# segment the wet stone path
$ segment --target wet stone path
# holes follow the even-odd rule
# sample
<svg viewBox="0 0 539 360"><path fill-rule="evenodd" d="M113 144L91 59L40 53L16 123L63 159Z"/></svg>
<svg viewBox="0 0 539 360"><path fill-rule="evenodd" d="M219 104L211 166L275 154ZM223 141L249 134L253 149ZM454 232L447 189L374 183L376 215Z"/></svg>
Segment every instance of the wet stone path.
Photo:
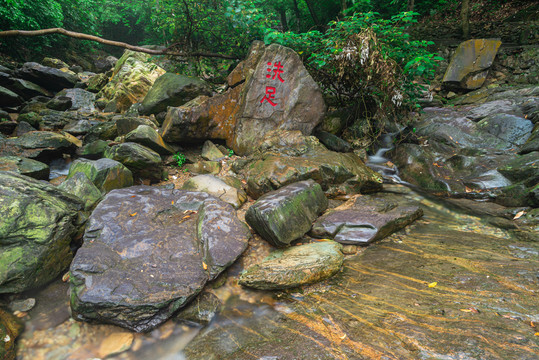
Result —
<svg viewBox="0 0 539 360"><path fill-rule="evenodd" d="M204 359L258 359L269 360L310 359L539 359L539 241L519 241L505 230L486 224L477 217L451 211L437 202L423 198L402 186L390 186L386 188L402 193L401 197L419 200L425 212L424 217L405 230L347 256L341 273L321 283L285 292L262 292L242 288L237 285L237 278L242 268L266 255L270 249L258 238L253 240L245 255L228 270L228 278L224 285L209 289L224 302L224 308L206 328L196 329L170 321L148 334L135 334L126 341L128 350L109 359ZM46 327L27 324L27 331L20 340L18 356L22 359L84 359L97 358L112 334L127 331L113 326L92 325L67 320ZM36 313L29 318L39 319Z"/></svg>

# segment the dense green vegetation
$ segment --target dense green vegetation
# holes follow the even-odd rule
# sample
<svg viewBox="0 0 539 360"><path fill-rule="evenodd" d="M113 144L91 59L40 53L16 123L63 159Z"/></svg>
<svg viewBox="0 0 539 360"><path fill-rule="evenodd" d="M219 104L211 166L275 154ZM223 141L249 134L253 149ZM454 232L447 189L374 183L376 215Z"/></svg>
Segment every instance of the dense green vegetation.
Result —
<svg viewBox="0 0 539 360"><path fill-rule="evenodd" d="M231 0L0 0L0 30L18 29L31 30L58 27L137 45L158 45L183 52L205 51L243 57L252 41L257 39L284 44L297 51L325 92L330 105L364 104L362 113L368 112L371 118L379 107L391 113L398 109L414 107L421 87L413 80L427 81L433 74L438 58L427 50L428 42L412 40L408 33L409 26L422 16L434 14L443 10L460 6L458 0ZM30 54L51 55L70 49L81 49L80 41L56 35L46 37L0 40L0 51L26 60ZM198 58L194 63L177 62L176 72L194 71L199 76L225 75L231 62ZM83 42L84 50L100 49L100 44ZM488 4L499 5L507 0L491 0Z"/></svg>

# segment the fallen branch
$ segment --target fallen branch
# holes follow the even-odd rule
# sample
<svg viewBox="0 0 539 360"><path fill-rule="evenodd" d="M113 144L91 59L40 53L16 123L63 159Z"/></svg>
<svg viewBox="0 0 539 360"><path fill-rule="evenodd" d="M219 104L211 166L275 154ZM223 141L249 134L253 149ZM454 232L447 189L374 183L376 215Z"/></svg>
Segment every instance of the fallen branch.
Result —
<svg viewBox="0 0 539 360"><path fill-rule="evenodd" d="M33 30L16 30L0 31L0 37L33 36L39 36L53 34L60 34L74 38L93 41L103 44L113 46L120 47L134 51L146 53L154 55L166 55L184 57L209 57L236 60L240 57L206 52L198 52L186 53L174 52L167 49L161 50L154 50L121 42L108 40L95 36L87 34L70 31L62 28L49 28L51 29Z"/></svg>

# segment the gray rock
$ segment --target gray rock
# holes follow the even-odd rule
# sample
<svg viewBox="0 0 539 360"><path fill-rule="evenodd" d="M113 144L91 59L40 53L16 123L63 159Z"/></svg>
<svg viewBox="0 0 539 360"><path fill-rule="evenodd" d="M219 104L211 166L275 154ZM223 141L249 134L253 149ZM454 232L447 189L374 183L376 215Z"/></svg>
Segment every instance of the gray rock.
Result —
<svg viewBox="0 0 539 360"><path fill-rule="evenodd" d="M8 73L0 72L0 86L4 86L22 97L23 99L27 100L32 98L36 96L45 96L49 97L53 94L38 85L26 80L11 77Z"/></svg>
<svg viewBox="0 0 539 360"><path fill-rule="evenodd" d="M289 245L292 241L301 237L310 230L313 222L328 206L328 201L323 192L319 184L311 180L294 183L264 195L248 209L245 216L247 223L261 235L261 237L274 246L279 247L284 247Z"/></svg>
<svg viewBox="0 0 539 360"><path fill-rule="evenodd" d="M0 171L10 171L36 179L41 180L48 180L50 171L49 166L45 164L38 161L21 157L13 156L0 156Z"/></svg>
<svg viewBox="0 0 539 360"><path fill-rule="evenodd" d="M69 110L72 106L72 102L71 98L64 96L57 96L49 101L46 105L49 109L60 111L64 111Z"/></svg>
<svg viewBox="0 0 539 360"><path fill-rule="evenodd" d="M36 129L29 124L28 122L24 121L19 121L14 133L14 136L19 137L26 133L33 131L37 131L37 129Z"/></svg>
<svg viewBox="0 0 539 360"><path fill-rule="evenodd" d="M161 180L162 168L162 160L158 153L142 145L131 142L127 142L121 144L115 145L106 149L103 155L107 158L115 160L121 163L133 172L133 174L153 181L157 181Z"/></svg>
<svg viewBox="0 0 539 360"><path fill-rule="evenodd" d="M85 210L89 210L93 208L97 202L101 199L102 193L86 175L85 173L81 172L77 172L72 176L58 186L58 188L66 192L76 196L84 202Z"/></svg>
<svg viewBox="0 0 539 360"><path fill-rule="evenodd" d="M140 114L144 115L157 114L161 112L166 111L168 106L179 106L201 95L211 95L210 89L207 83L200 79L172 73L166 73L157 79L145 97L139 110Z"/></svg>
<svg viewBox="0 0 539 360"><path fill-rule="evenodd" d="M0 106L3 107L10 107L14 108L20 105L24 102L23 98L14 92L2 86L0 86Z"/></svg>
<svg viewBox="0 0 539 360"><path fill-rule="evenodd" d="M244 191L229 185L221 179L211 175L198 175L187 180L182 187L183 190L200 191L205 192L218 198L232 205L237 209L247 200L247 196Z"/></svg>
<svg viewBox="0 0 539 360"><path fill-rule="evenodd" d="M202 149L201 155L203 159L210 161L217 161L221 159L225 156L219 149L216 145L211 142L211 141L208 140L204 142Z"/></svg>
<svg viewBox="0 0 539 360"><path fill-rule="evenodd" d="M100 124L100 122L95 120L84 119L82 120L77 120L69 122L68 124L64 126L63 130L71 134L76 136L79 135L84 135L88 133L93 127L99 124Z"/></svg>
<svg viewBox="0 0 539 360"><path fill-rule="evenodd" d="M323 144L330 150L340 152L348 152L352 151L352 146L346 141L333 134L323 131L318 131L314 134L320 141Z"/></svg>
<svg viewBox="0 0 539 360"><path fill-rule="evenodd" d="M533 123L525 118L508 114L497 114L486 117L477 124L480 129L514 145L521 145L525 143L530 136L533 128Z"/></svg>
<svg viewBox="0 0 539 360"><path fill-rule="evenodd" d="M156 124L150 120L146 118L135 117L127 116L119 116L114 118L118 129L118 135L123 136L121 135L126 135L134 130L138 128L138 126L143 125L149 126L157 130Z"/></svg>
<svg viewBox="0 0 539 360"><path fill-rule="evenodd" d="M107 192L114 189L132 186L133 184L133 177L131 171L117 161L105 158L94 161L85 159L78 159L73 162L69 169L67 180L79 172L83 172L94 184L97 188L103 192Z"/></svg>
<svg viewBox="0 0 539 360"><path fill-rule="evenodd" d="M125 141L138 143L145 146L162 155L169 155L174 153L174 150L167 144L163 140L155 128L147 125L139 125L137 128L128 133L125 137Z"/></svg>
<svg viewBox="0 0 539 360"><path fill-rule="evenodd" d="M7 293L20 292L38 287L52 280L64 271L70 263L73 255L70 248L71 241L81 229L81 223L79 213L83 207L79 199L58 189L50 184L21 175L10 172L0 171L0 217L2 221L0 225L0 293Z"/></svg>
<svg viewBox="0 0 539 360"><path fill-rule="evenodd" d="M304 245L296 246L282 250L278 250L272 253L260 263L250 267L240 275L239 284L250 287L262 290L271 290L292 288L321 281L330 277L337 273L343 264L344 258L341 245L333 241L326 241Z"/></svg>
<svg viewBox="0 0 539 360"><path fill-rule="evenodd" d="M115 121L107 121L94 126L87 133L84 138L84 143L87 144L93 142L97 140L111 140L115 139L118 135L118 131L117 126Z"/></svg>
<svg viewBox="0 0 539 360"><path fill-rule="evenodd" d="M379 240L407 226L422 216L423 212L421 208L415 205L407 206L400 206L395 202L379 197L382 195L364 195L355 197L338 207L329 211L321 217L314 223L310 232L311 236L319 238L329 238L343 244L366 245L374 241Z"/></svg>
<svg viewBox="0 0 539 360"><path fill-rule="evenodd" d="M71 307L75 319L111 323L136 331L147 331L165 321L200 292L207 281L213 279L236 259L246 248L250 233L245 224L238 220L231 206L205 193L158 189L146 186L136 186L131 188L111 191L92 213L84 238L84 244L77 253L71 267Z"/></svg>
<svg viewBox="0 0 539 360"><path fill-rule="evenodd" d="M78 77L68 72L65 72L58 69L45 66L33 62L29 62L24 64L22 68L18 72L19 76L34 83L39 85L48 90L55 92L59 91L65 88L73 88L78 81Z"/></svg>
<svg viewBox="0 0 539 360"><path fill-rule="evenodd" d="M329 151L313 137L305 137L298 131L293 132L278 132L264 140L254 154L245 159L239 159L232 164L233 170L237 173L241 173L247 181L247 193L255 199L268 192L297 181L312 179L319 183L328 196L332 197L341 195L374 192L382 189L382 177L366 166L360 158L354 153L340 153Z"/></svg>
<svg viewBox="0 0 539 360"><path fill-rule="evenodd" d="M77 110L83 112L93 112L96 110L94 104L95 98L95 94L91 92L81 89L78 88L74 89L66 89L58 93L57 96L61 96L66 97L71 99L72 106L68 110Z"/></svg>
<svg viewBox="0 0 539 360"><path fill-rule="evenodd" d="M32 132L28 132L17 138L6 139L4 142L0 142L0 156L19 156L45 162L49 161L53 158L61 156L64 153L73 153L75 145L64 136L57 133L45 131L34 131Z"/></svg>

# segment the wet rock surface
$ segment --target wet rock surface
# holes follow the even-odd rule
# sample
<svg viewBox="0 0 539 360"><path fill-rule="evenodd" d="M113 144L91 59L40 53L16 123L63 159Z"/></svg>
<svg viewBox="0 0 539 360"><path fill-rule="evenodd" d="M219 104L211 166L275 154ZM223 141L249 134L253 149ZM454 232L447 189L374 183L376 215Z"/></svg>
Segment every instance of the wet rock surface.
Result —
<svg viewBox="0 0 539 360"><path fill-rule="evenodd" d="M260 234L263 238L274 246L279 247L284 247L289 245L292 241L301 237L310 230L313 222L328 206L328 202L319 184L310 179L305 181L297 182L266 194L257 200L247 211L245 217L248 224Z"/></svg>
<svg viewBox="0 0 539 360"><path fill-rule="evenodd" d="M76 319L112 323L137 331L146 331L157 326L172 316L172 314L200 292L207 281L214 278L237 258L245 249L250 235L245 225L237 219L231 206L205 193L158 189L144 186L137 186L126 189L111 191L92 213L85 235L83 247L78 251L71 267L71 305Z"/></svg>
<svg viewBox="0 0 539 360"><path fill-rule="evenodd" d="M395 198L386 194L356 196L339 207L330 210L316 220L310 232L311 236L318 238L329 238L343 244L366 245L374 241L379 240L407 226L412 223L423 215L423 211L418 205L399 205Z"/></svg>
<svg viewBox="0 0 539 360"><path fill-rule="evenodd" d="M73 255L70 245L71 241L81 230L83 226L79 212L83 210L83 204L78 198L66 193L47 183L38 181L28 177L10 172L0 171L0 217L2 221L0 225L0 293L9 293L25 291L43 285L52 280L68 267L72 259Z"/></svg>
<svg viewBox="0 0 539 360"><path fill-rule="evenodd" d="M382 189L382 180L380 176L365 165L359 157L353 153L340 153L329 151L313 137L304 137L298 132L280 132L267 138L256 153L233 164L233 170L243 175L247 182L247 193L255 199L268 192L298 181L312 179L319 183L328 196L374 192Z"/></svg>
<svg viewBox="0 0 539 360"><path fill-rule="evenodd" d="M323 241L323 242L294 246L284 250L278 250L272 253L260 263L248 268L240 275L239 284L249 287L262 290L271 290L291 288L303 285L311 284L329 278L339 271L344 261L344 256L341 251L343 246L333 241Z"/></svg>
<svg viewBox="0 0 539 360"><path fill-rule="evenodd" d="M398 168L402 179L434 193L462 197L470 197L490 199L505 198L521 180L508 178L501 170L518 158L519 148L527 146L526 142L532 135L533 121L526 119L529 103L538 97L537 86L511 90L501 89L486 96L482 104L468 105L451 108L425 108L423 114L414 125L417 134L415 142L403 142L389 155ZM523 206L530 205L526 193L507 206ZM527 192L531 190L527 184L522 192ZM534 149L530 148L525 154Z"/></svg>

